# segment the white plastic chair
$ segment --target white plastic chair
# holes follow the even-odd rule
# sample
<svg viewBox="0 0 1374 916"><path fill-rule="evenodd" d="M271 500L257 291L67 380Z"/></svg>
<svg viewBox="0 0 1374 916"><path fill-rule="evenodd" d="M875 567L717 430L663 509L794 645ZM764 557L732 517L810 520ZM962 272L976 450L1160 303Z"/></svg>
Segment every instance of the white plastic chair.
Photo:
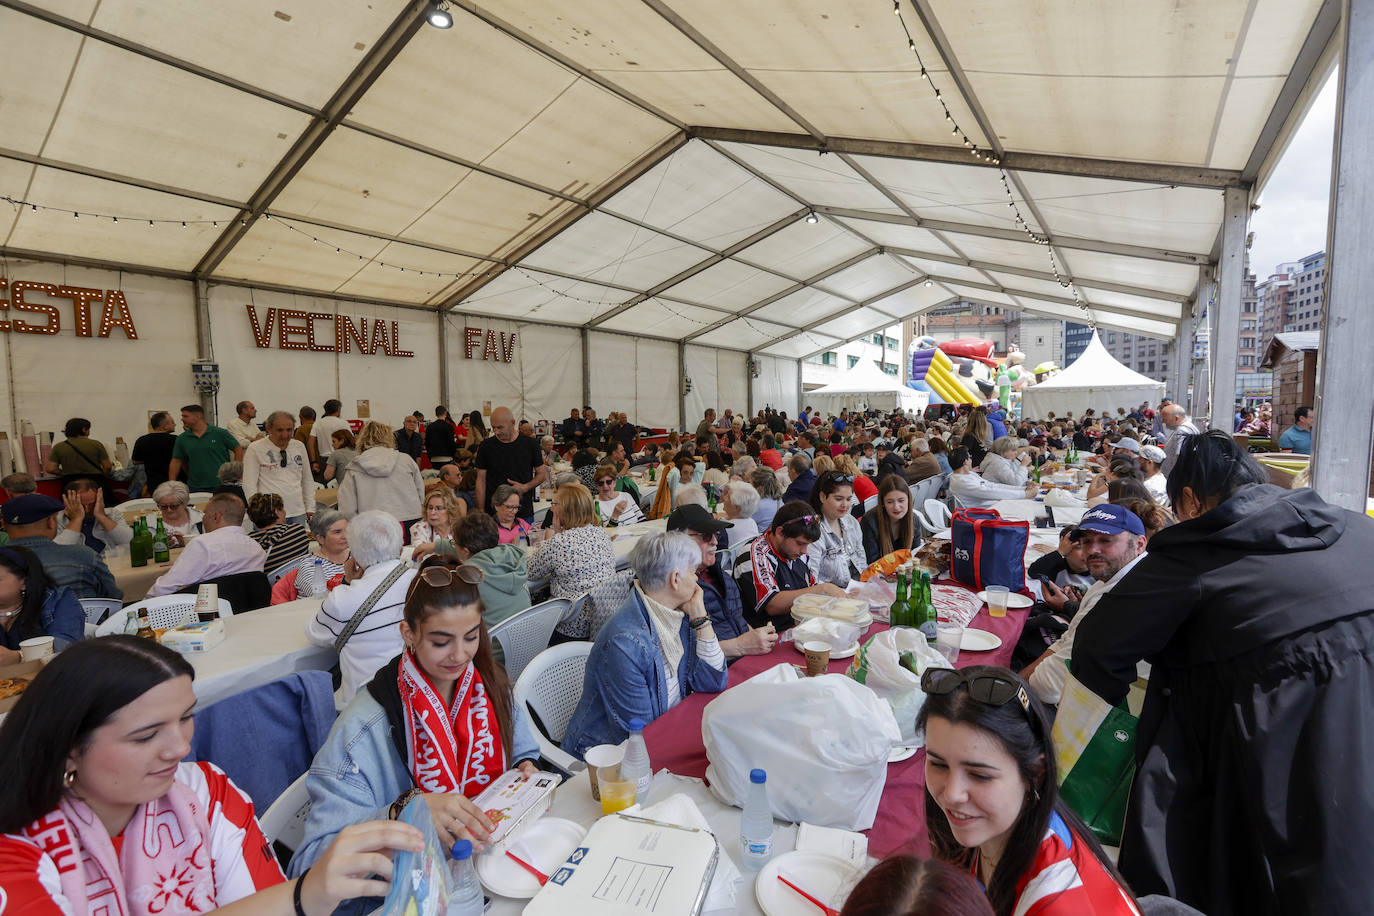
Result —
<svg viewBox="0 0 1374 916"><path fill-rule="evenodd" d="M197 492L190 495L189 505L198 509L202 509L210 500L214 494L202 492Z"/></svg>
<svg viewBox="0 0 1374 916"><path fill-rule="evenodd" d="M873 494L863 501L862 506L862 512L866 513L871 510L877 505L879 496L877 494Z"/></svg>
<svg viewBox="0 0 1374 916"><path fill-rule="evenodd" d="M123 603L120 599L100 598L78 598L85 614L87 625L98 625L109 615L116 613L123 607Z"/></svg>
<svg viewBox="0 0 1374 916"><path fill-rule="evenodd" d="M124 502L114 507L112 511L122 513L127 517L131 514L136 515L148 514L157 511L156 501L151 498L135 498Z"/></svg>
<svg viewBox="0 0 1374 916"><path fill-rule="evenodd" d="M590 628L588 639L594 640L605 623L622 607L629 595L634 581L634 573L629 569L616 574L611 578L593 588L587 595L587 599L590 603Z"/></svg>
<svg viewBox="0 0 1374 916"><path fill-rule="evenodd" d="M135 602L113 613L97 627L96 636L118 635L124 632L128 616L143 608L147 610L151 626L157 629L171 629L185 622L194 615L196 595L174 594ZM220 616L225 618L233 616L233 609L227 599L221 598L218 603Z"/></svg>
<svg viewBox="0 0 1374 916"><path fill-rule="evenodd" d="M305 836L305 826L311 806L311 802L306 786L306 774L302 774L268 808L259 820L261 830L268 843L279 842L294 853L303 843Z"/></svg>
<svg viewBox="0 0 1374 916"><path fill-rule="evenodd" d="M508 676L512 681L517 680L530 661L547 647L556 625L561 621L572 605L572 600L567 598L553 598L519 612L489 629L490 638L501 647Z"/></svg>
<svg viewBox="0 0 1374 916"><path fill-rule="evenodd" d="M936 531L950 526L952 514L948 506L936 499L927 499L924 504L925 516Z"/></svg>
<svg viewBox="0 0 1374 916"><path fill-rule="evenodd" d="M513 690L514 700L537 717L548 737L537 727L533 728L542 758L569 774L584 768L583 764L558 746L582 695L586 665L593 643L580 641L560 644L540 653L526 665Z"/></svg>

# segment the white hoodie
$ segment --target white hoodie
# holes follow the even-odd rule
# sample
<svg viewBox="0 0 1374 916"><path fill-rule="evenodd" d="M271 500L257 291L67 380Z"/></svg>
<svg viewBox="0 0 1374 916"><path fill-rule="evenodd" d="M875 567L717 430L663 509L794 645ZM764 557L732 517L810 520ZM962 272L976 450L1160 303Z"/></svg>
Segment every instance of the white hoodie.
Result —
<svg viewBox="0 0 1374 916"><path fill-rule="evenodd" d="M410 522L421 518L424 487L418 466L411 457L392 448L373 447L359 455L350 465L339 488L338 510L350 518L361 511L383 510L403 522Z"/></svg>

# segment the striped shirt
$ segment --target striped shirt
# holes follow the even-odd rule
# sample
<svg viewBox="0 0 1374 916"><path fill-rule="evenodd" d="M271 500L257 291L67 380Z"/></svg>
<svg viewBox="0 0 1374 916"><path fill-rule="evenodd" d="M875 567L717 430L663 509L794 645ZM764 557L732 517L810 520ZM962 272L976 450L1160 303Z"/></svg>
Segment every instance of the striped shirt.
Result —
<svg viewBox="0 0 1374 916"><path fill-rule="evenodd" d="M267 553L264 569L270 573L307 555L312 538L308 531L301 525L281 523L249 532L249 536L256 541Z"/></svg>

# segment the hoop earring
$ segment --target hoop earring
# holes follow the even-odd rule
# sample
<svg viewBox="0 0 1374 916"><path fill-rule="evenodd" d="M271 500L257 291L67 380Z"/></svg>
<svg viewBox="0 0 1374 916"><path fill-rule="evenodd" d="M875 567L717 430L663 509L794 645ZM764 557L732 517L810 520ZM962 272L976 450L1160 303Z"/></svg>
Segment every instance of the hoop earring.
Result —
<svg viewBox="0 0 1374 916"><path fill-rule="evenodd" d="M62 782L65 788L71 788L74 784L77 778L77 771L73 769L65 771Z"/></svg>

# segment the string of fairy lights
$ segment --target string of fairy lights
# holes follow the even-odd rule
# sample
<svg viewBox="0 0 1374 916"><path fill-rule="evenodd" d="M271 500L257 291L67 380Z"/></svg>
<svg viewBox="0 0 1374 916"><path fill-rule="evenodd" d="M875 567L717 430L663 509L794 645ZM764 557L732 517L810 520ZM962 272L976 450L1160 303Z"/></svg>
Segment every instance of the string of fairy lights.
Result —
<svg viewBox="0 0 1374 916"><path fill-rule="evenodd" d="M893 12L899 23L906 40L908 50L913 54L919 69L919 76L930 88L936 101L940 105L945 121L950 127L952 136L960 141L974 159L989 163L997 168L1001 183L1014 217L1015 225L1023 231L1029 241L1046 248L1051 269L1058 284L1070 292L1077 307L1082 310L1090 327L1096 330L1096 321L1091 309L1076 285L1061 269L1049 235L1036 232L1025 217L1012 189L1012 183L996 151L980 147L959 124L944 97L943 91L936 86L923 60L914 37L904 17L900 0L892 0Z"/></svg>

